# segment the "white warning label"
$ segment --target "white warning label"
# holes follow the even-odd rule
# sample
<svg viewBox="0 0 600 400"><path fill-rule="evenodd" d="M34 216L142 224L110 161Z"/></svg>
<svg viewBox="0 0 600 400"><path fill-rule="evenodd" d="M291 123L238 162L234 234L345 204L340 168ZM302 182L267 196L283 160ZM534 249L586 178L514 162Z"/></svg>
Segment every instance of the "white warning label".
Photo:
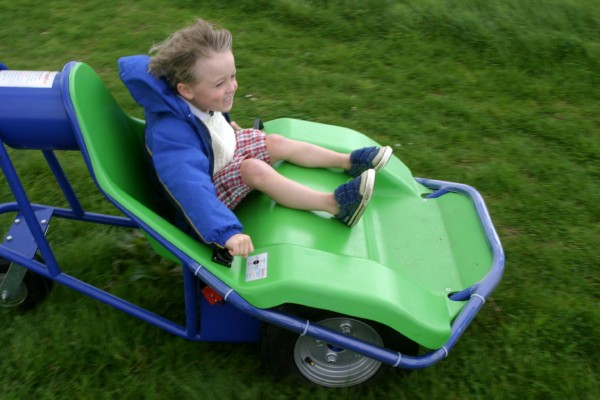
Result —
<svg viewBox="0 0 600 400"><path fill-rule="evenodd" d="M46 71L27 71L3 70L0 73L0 87L15 87L38 88L51 88L53 84L54 79L58 72Z"/></svg>
<svg viewBox="0 0 600 400"><path fill-rule="evenodd" d="M246 264L246 282L267 278L267 253L262 253L257 255L248 257Z"/></svg>

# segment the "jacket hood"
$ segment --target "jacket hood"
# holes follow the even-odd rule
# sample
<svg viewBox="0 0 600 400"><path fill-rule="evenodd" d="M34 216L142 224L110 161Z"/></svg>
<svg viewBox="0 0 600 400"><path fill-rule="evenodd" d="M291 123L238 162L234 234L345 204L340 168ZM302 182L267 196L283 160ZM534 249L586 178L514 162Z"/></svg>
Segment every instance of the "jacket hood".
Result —
<svg viewBox="0 0 600 400"><path fill-rule="evenodd" d="M148 112L158 113L167 112L182 116L189 114L189 108L185 102L175 93L164 79L158 79L148 72L148 66L150 61L150 57L146 55L137 55L119 58L118 63L121 79L130 92L133 98Z"/></svg>

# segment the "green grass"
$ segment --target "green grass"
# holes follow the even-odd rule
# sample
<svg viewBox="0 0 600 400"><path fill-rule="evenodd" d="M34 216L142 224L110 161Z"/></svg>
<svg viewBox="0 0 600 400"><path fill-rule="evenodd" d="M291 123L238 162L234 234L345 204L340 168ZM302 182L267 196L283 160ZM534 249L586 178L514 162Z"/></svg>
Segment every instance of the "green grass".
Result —
<svg viewBox="0 0 600 400"><path fill-rule="evenodd" d="M398 383L394 377L370 388L335 391L296 386L275 380L261 369L257 350L253 345L189 343L67 289L56 285L48 301L32 313L21 316L1 314L0 398L159 399L183 398L282 399L364 398L369 399L600 399L600 281L598 271L600 175L600 12L594 0L501 1L375 0L294 1L290 0L233 1L49 2L0 0L0 62L20 70L59 70L71 59L89 63L103 78L121 105L135 116L142 114L118 79L116 61L119 56L146 52L152 43L201 16L221 23L233 32L240 87L233 116L241 125L249 126L254 118L293 117L351 127L393 147L415 175L470 184L483 193L507 255L505 278L447 359ZM177 315L181 304L181 278L174 266L153 256L141 240L127 231L57 220L48 234L63 269L166 315ZM65 204L41 157L35 152L10 151L34 202ZM86 209L113 212L92 185L78 153L60 152L59 156ZM12 200L4 176L0 174L0 202Z"/></svg>

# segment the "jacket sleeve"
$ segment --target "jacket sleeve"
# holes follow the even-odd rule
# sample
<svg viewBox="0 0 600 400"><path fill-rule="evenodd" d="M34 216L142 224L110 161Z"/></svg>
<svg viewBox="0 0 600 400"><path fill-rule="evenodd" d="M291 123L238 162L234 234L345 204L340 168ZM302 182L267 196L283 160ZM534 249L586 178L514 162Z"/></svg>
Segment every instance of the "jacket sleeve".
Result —
<svg viewBox="0 0 600 400"><path fill-rule="evenodd" d="M166 117L149 127L147 134L152 136L147 143L158 178L171 197L177 204L190 224L203 241L212 246L223 247L228 239L235 234L242 232L243 227L233 212L218 199L215 188L210 175L210 162L207 156L201 140L188 122L174 118Z"/></svg>

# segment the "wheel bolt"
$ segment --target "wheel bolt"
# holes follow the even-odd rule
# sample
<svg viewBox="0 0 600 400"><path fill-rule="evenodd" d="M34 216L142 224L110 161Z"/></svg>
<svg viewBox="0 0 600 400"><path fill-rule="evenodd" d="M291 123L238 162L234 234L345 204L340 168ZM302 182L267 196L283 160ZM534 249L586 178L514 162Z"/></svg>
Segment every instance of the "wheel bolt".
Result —
<svg viewBox="0 0 600 400"><path fill-rule="evenodd" d="M337 354L333 352L329 352L326 356L326 357L328 364L334 364L337 362L337 358L338 358Z"/></svg>
<svg viewBox="0 0 600 400"><path fill-rule="evenodd" d="M347 335L351 334L351 329L352 325L350 323L346 322L340 325L341 332Z"/></svg>

